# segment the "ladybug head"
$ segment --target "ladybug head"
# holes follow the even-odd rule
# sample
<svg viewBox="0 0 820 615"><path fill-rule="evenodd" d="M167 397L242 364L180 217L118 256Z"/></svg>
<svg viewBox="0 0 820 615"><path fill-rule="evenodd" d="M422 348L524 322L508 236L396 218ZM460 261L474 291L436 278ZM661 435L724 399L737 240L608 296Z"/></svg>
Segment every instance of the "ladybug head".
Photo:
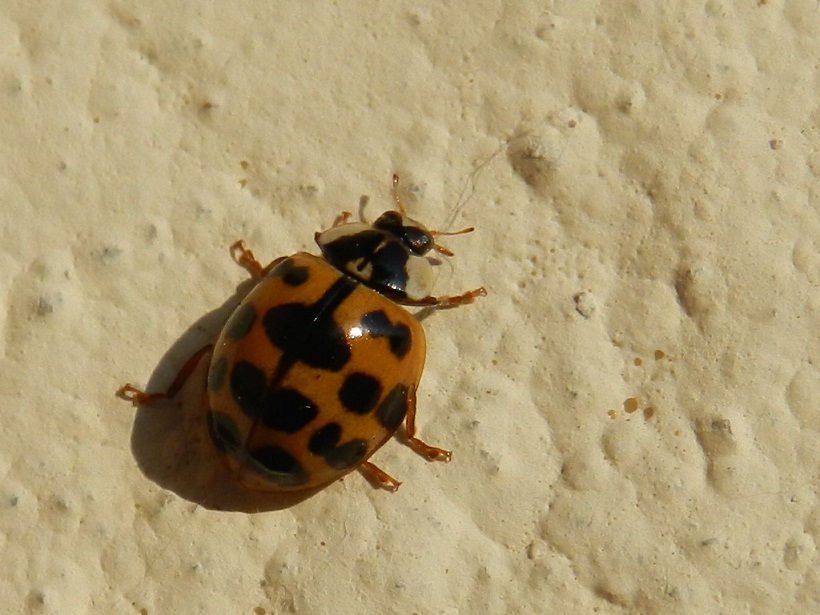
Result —
<svg viewBox="0 0 820 615"><path fill-rule="evenodd" d="M393 195L398 209L381 214L374 223L346 223L348 214L335 226L316 235L316 240L326 260L339 270L397 302L416 303L429 299L434 277L431 259L428 255L431 250L446 256L452 256L452 252L435 243L434 236L471 232L472 228L452 233L430 231L421 224L407 217L397 192L398 176L393 176Z"/></svg>
<svg viewBox="0 0 820 615"><path fill-rule="evenodd" d="M420 224L405 217L397 211L391 211L384 212L373 224L373 228L389 233L396 237L409 251L418 256L423 256L436 246L432 233Z"/></svg>

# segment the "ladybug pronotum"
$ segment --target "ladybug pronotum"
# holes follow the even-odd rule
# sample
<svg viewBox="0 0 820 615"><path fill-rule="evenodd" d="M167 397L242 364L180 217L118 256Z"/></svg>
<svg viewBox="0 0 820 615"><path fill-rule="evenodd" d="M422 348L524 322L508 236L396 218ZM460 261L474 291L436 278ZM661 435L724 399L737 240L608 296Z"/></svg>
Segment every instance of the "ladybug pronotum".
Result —
<svg viewBox="0 0 820 615"><path fill-rule="evenodd" d="M433 274L430 251L451 257L453 253L435 243L434 236L471 232L472 228L452 233L433 232L407 217L397 191L398 177L393 175L393 195L397 209L385 212L372 224L350 223L351 213L343 212L330 229L314 235L323 257L302 252L277 259L264 268L240 239L230 248L235 261L249 272L256 283L226 322L214 346L207 346L190 358L166 393L148 394L127 383L117 394L137 405L175 395L203 356L211 353L208 371L205 417L210 438L226 458L238 481L249 488L274 492L293 492L325 486L356 468L378 486L394 492L401 484L367 460L405 423L407 445L428 460L450 461L451 452L428 445L415 437L416 393L425 360L425 335L418 321L401 306L448 308L470 303L487 292L481 287L455 296L431 297Z"/></svg>

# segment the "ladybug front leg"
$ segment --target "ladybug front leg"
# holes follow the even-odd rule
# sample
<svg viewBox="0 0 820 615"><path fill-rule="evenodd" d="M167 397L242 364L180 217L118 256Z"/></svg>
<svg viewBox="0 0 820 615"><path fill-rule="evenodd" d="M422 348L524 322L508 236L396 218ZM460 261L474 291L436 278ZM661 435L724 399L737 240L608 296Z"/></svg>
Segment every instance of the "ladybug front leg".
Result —
<svg viewBox="0 0 820 615"><path fill-rule="evenodd" d="M353 215L350 211L344 210L335 218L331 228L335 228L350 223ZM360 221L364 221L363 212L369 202L369 197L363 194L359 202L359 215Z"/></svg>
<svg viewBox="0 0 820 615"><path fill-rule="evenodd" d="M348 224L352 218L352 213L348 211L344 210L335 219L331 228L335 228L342 225Z"/></svg>
<svg viewBox="0 0 820 615"><path fill-rule="evenodd" d="M483 286L455 296L429 297L417 300L406 298L401 300L401 304L418 307L430 307L436 309L447 309L472 303L479 297L483 297L487 295L487 290Z"/></svg>
<svg viewBox="0 0 820 615"><path fill-rule="evenodd" d="M123 400L129 401L135 406L152 403L158 401L170 398L175 396L183 386L199 363L203 356L212 350L213 345L207 345L196 352L188 359L177 374L166 392L162 393L148 393L128 383L121 387L115 394Z"/></svg>
<svg viewBox="0 0 820 615"><path fill-rule="evenodd" d="M233 259L237 264L245 269L255 279L259 279L265 276L269 271L287 257L277 258L264 268L253 253L246 245L244 241L240 239L230 246L230 252Z"/></svg>
<svg viewBox="0 0 820 615"><path fill-rule="evenodd" d="M449 462L452 457L451 451L431 446L415 437L416 428L415 424L416 412L416 397L415 388L411 387L408 391L407 398L407 412L405 420L405 430L408 445L416 452L430 461L440 461Z"/></svg>

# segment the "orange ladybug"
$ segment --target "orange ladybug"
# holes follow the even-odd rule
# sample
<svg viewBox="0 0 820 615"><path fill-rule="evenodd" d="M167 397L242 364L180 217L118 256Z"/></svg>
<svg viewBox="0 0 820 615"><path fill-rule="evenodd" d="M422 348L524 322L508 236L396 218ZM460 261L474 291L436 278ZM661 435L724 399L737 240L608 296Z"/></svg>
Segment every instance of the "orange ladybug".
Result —
<svg viewBox="0 0 820 615"><path fill-rule="evenodd" d="M117 393L137 405L174 395L204 354L211 353L207 379L206 424L213 443L223 453L240 483L254 489L276 492L301 491L325 486L356 468L377 485L394 492L401 484L367 460L391 437L404 421L408 445L428 460L450 461L451 452L428 445L415 437L416 393L425 361L426 343L422 326L401 305L437 308L448 308L468 304L487 293L483 286L456 296L431 297L433 274L430 251L452 257L452 252L435 243L434 236L470 232L472 227L455 233L433 232L407 217L397 192L398 176L393 176L393 195L397 209L385 212L372 224L350 222L351 214L345 211L331 228L314 236L323 256L300 253L276 259L264 268L240 239L231 248L232 256L257 280L254 287L229 317L214 346L204 348L188 361L166 394L148 394L126 383Z"/></svg>

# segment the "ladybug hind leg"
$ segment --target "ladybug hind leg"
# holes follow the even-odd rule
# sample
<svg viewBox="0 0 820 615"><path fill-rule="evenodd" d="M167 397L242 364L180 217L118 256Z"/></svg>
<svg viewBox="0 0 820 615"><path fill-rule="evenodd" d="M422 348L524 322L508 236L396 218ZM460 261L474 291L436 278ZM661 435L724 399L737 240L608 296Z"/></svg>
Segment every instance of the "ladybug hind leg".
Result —
<svg viewBox="0 0 820 615"><path fill-rule="evenodd" d="M450 462L452 455L451 451L431 446L427 444L415 436L416 399L415 388L411 387L408 391L406 400L407 406L407 413L405 419L405 435L408 446L429 461L439 461ZM392 492L397 491L401 483L371 462L367 461L358 466L359 472L374 486Z"/></svg>
<svg viewBox="0 0 820 615"><path fill-rule="evenodd" d="M151 403L174 397L184 385L205 354L209 353L213 347L212 345L207 345L196 352L185 362L166 391L162 393L148 393L128 383L122 386L115 394L123 400L129 401L135 406Z"/></svg>
<svg viewBox="0 0 820 615"><path fill-rule="evenodd" d="M416 395L414 387L408 391L407 404L408 409L405 420L405 433L407 440L407 444L417 453L429 461L440 461L449 462L452 457L451 451L431 446L419 439L415 437L416 429L415 421L416 415Z"/></svg>
<svg viewBox="0 0 820 615"><path fill-rule="evenodd" d="M277 258L264 268L253 253L247 246L244 241L240 239L230 246L230 252L233 259L236 263L247 271L255 279L260 279L263 277L286 257Z"/></svg>
<svg viewBox="0 0 820 615"><path fill-rule="evenodd" d="M392 492L397 491L401 483L382 470L372 462L366 461L359 466L359 471L373 486L379 488Z"/></svg>

